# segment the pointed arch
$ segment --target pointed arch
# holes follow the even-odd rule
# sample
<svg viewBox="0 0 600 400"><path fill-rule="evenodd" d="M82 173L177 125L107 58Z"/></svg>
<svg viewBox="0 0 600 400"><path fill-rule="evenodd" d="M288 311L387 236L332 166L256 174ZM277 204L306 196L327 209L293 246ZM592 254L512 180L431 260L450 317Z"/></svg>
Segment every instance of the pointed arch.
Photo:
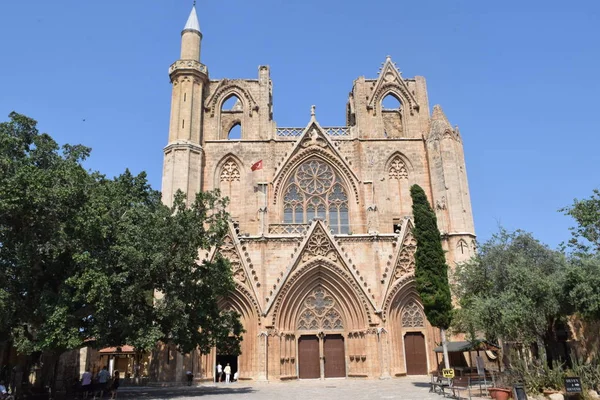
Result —
<svg viewBox="0 0 600 400"><path fill-rule="evenodd" d="M355 203L359 204L358 178L353 171L346 166L343 162L328 152L321 148L311 148L299 152L294 156L288 160L287 164L280 170L274 181L274 198L273 203L277 204L278 197L282 197L284 188L292 175L303 163L312 158L319 160L329 165L339 177L346 188L351 189ZM350 194L350 189L347 193Z"/></svg>
<svg viewBox="0 0 600 400"><path fill-rule="evenodd" d="M401 313L401 327L406 328L425 327L425 318L423 309L414 299L410 299L404 306Z"/></svg>
<svg viewBox="0 0 600 400"><path fill-rule="evenodd" d="M282 203L284 219L284 223L307 224L314 218L319 218L327 224L330 230L337 234L346 234L350 231L349 218L348 189L344 181L331 165L318 157L310 157L298 165L289 175L283 187L283 194Z"/></svg>
<svg viewBox="0 0 600 400"><path fill-rule="evenodd" d="M372 311L367 300L356 283L353 277L328 260L321 259L311 261L302 266L288 280L280 292L274 304L272 322L278 329L291 331L296 329L296 325L299 318L299 313L303 310L302 305L315 288L322 287L331 295L337 305L343 319L345 330L365 329L372 320Z"/></svg>
<svg viewBox="0 0 600 400"><path fill-rule="evenodd" d="M231 200L228 206L228 210L234 218L238 216L234 215L232 205L242 204L244 181L244 170L242 162L237 157L230 153L223 157L216 166L214 174L215 187L220 189L223 197L227 197Z"/></svg>
<svg viewBox="0 0 600 400"><path fill-rule="evenodd" d="M385 165L385 177L387 181L387 191L389 199L400 199L394 205L392 211L394 219L411 214L411 208L412 202L410 199L410 188L411 184L414 180L413 166L405 155L397 151L390 155Z"/></svg>
<svg viewBox="0 0 600 400"><path fill-rule="evenodd" d="M238 282L235 282L235 289L219 300L218 304L220 309L232 309L238 313L247 321L257 321L259 326L261 324L260 315L260 308L258 303L252 294L245 286Z"/></svg>
<svg viewBox="0 0 600 400"><path fill-rule="evenodd" d="M396 151L389 156L387 161L385 165L387 177L385 178L391 179L395 179L399 180L404 179L408 179L413 176L413 167L409 160L402 152Z"/></svg>
<svg viewBox="0 0 600 400"><path fill-rule="evenodd" d="M234 81L223 80L219 86L211 96L206 101L208 111L210 111L211 118L215 116L217 110L221 110L223 103L233 96L238 97L242 104L242 109L245 114L252 116L252 112L257 109L257 104L251 93Z"/></svg>
<svg viewBox="0 0 600 400"><path fill-rule="evenodd" d="M459 255L469 257L470 255L470 249L467 243L464 239L460 239L457 244L456 246L456 250Z"/></svg>

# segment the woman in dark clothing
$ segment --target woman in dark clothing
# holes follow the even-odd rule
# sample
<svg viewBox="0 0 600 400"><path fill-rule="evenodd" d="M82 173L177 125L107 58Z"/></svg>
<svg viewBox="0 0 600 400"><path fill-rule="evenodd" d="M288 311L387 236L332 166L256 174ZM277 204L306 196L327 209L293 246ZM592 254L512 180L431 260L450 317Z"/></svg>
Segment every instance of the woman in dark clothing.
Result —
<svg viewBox="0 0 600 400"><path fill-rule="evenodd" d="M120 382L120 375L118 370L115 370L113 376L113 380L111 388L111 399L116 399L117 394L117 390L119 386Z"/></svg>

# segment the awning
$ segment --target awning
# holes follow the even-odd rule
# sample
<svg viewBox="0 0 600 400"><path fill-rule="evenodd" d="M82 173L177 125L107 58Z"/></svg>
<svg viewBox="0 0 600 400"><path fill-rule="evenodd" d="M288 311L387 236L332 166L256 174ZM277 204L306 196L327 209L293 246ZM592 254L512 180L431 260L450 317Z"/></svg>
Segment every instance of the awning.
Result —
<svg viewBox="0 0 600 400"><path fill-rule="evenodd" d="M447 342L448 352L458 352L475 351L500 350L499 346L481 339L477 339L473 341L463 341ZM434 350L434 352L439 353L443 353L443 349L442 346L437 346Z"/></svg>
<svg viewBox="0 0 600 400"><path fill-rule="evenodd" d="M116 347L110 347L104 348L100 350L99 351L100 354L134 354L135 352L133 346L125 345L124 346Z"/></svg>

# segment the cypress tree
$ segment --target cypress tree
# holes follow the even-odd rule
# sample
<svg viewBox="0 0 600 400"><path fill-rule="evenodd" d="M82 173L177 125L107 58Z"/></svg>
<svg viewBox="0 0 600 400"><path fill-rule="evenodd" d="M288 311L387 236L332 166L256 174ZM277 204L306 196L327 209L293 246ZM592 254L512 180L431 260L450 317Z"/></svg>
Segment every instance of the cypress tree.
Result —
<svg viewBox="0 0 600 400"><path fill-rule="evenodd" d="M440 233L437 224L436 216L422 188L414 184L411 188L412 207L415 226L413 232L417 245L415 256L415 273L416 287L422 301L425 314L431 325L440 329L444 354L445 367L449 369L449 363L446 339L446 331L450 326L452 319L452 303L448 278L448 268L442 246Z"/></svg>

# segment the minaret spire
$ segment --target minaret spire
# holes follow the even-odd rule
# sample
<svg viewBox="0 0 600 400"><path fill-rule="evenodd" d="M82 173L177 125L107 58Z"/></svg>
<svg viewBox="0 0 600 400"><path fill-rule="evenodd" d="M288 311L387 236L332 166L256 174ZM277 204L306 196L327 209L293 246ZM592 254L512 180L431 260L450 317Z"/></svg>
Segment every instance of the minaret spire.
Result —
<svg viewBox="0 0 600 400"><path fill-rule="evenodd" d="M183 31L190 30L201 32L200 27L196 11L196 3L194 0L193 6Z"/></svg>

